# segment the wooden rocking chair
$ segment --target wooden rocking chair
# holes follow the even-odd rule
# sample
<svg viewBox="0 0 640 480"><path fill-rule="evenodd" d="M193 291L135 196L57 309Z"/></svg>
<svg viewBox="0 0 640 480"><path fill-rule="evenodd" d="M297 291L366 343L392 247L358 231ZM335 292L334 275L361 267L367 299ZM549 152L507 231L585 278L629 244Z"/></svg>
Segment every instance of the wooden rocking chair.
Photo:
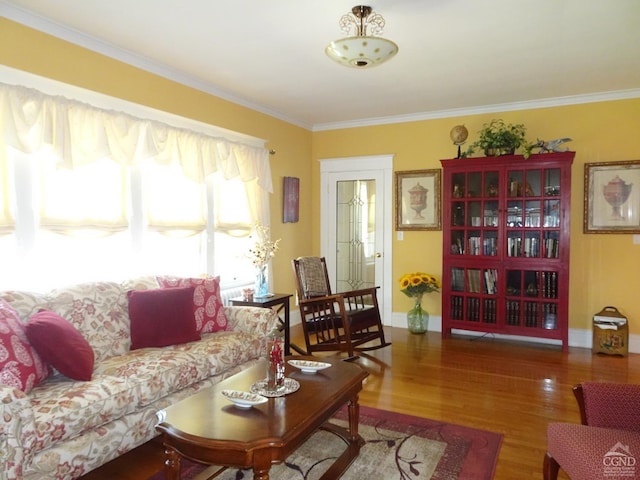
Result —
<svg viewBox="0 0 640 480"><path fill-rule="evenodd" d="M319 351L337 351L346 352L349 357L354 357L354 352L372 350L388 346L390 343L385 341L384 332L377 300L376 287L332 294L329 282L325 257L300 257L292 261L297 284L297 290L307 353L311 355Z"/></svg>

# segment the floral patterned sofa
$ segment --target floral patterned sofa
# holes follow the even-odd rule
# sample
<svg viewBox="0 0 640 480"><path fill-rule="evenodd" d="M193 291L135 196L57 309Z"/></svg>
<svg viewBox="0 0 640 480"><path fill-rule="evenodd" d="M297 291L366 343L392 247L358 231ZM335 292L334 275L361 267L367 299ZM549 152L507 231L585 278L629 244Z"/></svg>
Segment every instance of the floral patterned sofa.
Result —
<svg viewBox="0 0 640 480"><path fill-rule="evenodd" d="M273 310L251 307L224 307L220 299L218 279L173 279L151 277L125 283L99 282L81 284L41 294L22 291L0 291L0 480L75 479L156 436L156 412L255 363L264 352L267 333L278 325L278 317ZM179 294L184 299L188 293L190 315L186 312L186 301L171 298ZM177 327L172 318L184 315L188 319Z"/></svg>

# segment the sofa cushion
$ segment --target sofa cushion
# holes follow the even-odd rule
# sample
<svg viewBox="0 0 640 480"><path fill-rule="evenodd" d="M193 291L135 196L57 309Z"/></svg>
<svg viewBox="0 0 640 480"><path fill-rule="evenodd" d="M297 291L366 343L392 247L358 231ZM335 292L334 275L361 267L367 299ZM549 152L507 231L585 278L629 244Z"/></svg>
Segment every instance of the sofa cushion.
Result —
<svg viewBox="0 0 640 480"><path fill-rule="evenodd" d="M220 277L190 278L180 278L163 276L159 276L158 281L162 287L194 287L194 292L193 305L197 331L200 333L207 333L228 330L229 326L220 293Z"/></svg>
<svg viewBox="0 0 640 480"><path fill-rule="evenodd" d="M129 313L131 324L131 350L149 347L160 347L194 341L200 338L196 330L195 319L193 309L193 286L183 288L171 288L151 290L135 290L128 292L129 304Z"/></svg>
<svg viewBox="0 0 640 480"><path fill-rule="evenodd" d="M127 292L131 290L144 290L157 289L161 287L157 279L156 275L145 275L135 277L125 280L122 284L124 288Z"/></svg>
<svg viewBox="0 0 640 480"><path fill-rule="evenodd" d="M26 326L26 333L30 342L44 361L64 375L75 380L91 380L94 364L94 354L93 350L87 341L75 327L69 322L55 313L47 310L43 310L33 315Z"/></svg>
<svg viewBox="0 0 640 480"><path fill-rule="evenodd" d="M243 332L216 332L218 333L202 334L202 341L169 347L173 350L191 354L206 369L208 377L218 375L239 364L263 357L265 349L264 343L259 336Z"/></svg>
<svg viewBox="0 0 640 480"><path fill-rule="evenodd" d="M205 359L199 358L190 353L180 351L176 345L160 348L149 348L133 350L127 354L111 358L97 365L95 373L108 376L126 379L131 385L136 387L139 404L143 406L148 405L172 393L192 385L207 378L210 374ZM193 345L201 342L194 342L185 345Z"/></svg>
<svg viewBox="0 0 640 480"><path fill-rule="evenodd" d="M49 376L50 371L36 351L29 343L24 327L16 311L4 300L0 300L0 384L7 385L29 393L33 387Z"/></svg>
<svg viewBox="0 0 640 480"><path fill-rule="evenodd" d="M17 312L22 322L26 323L29 317L43 308L49 308L48 303L48 298L46 294L28 291L9 290L0 292L0 298L10 304L13 309Z"/></svg>
<svg viewBox="0 0 640 480"><path fill-rule="evenodd" d="M40 307L53 311L70 322L87 340L94 351L96 362L129 351L130 345L129 316L128 318L126 290L120 283L112 282L88 282L54 290L50 294L49 306Z"/></svg>
<svg viewBox="0 0 640 480"><path fill-rule="evenodd" d="M30 395L36 423L36 450L41 450L94 428L104 425L136 410L139 400L137 396L139 389L125 378L109 377L95 374L91 381L71 381L66 377L59 374L50 377L32 390Z"/></svg>

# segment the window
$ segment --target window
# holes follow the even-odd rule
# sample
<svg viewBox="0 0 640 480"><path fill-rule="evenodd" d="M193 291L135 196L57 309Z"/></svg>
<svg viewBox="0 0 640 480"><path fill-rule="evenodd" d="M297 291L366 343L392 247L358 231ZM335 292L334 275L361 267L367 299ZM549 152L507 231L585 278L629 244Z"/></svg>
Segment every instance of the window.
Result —
<svg viewBox="0 0 640 480"><path fill-rule="evenodd" d="M253 224L269 225L268 193L273 191L268 156L263 141L105 96L2 68L8 81L34 83L48 91L61 89L73 99L25 87L0 83L0 121L7 136L0 138L0 261L3 267L0 288L42 289L67 283L96 280L118 280L145 274L195 275L205 273L220 275L224 286L251 283L253 270L244 255L249 247L249 234ZM150 118L137 117L141 110Z"/></svg>
<svg viewBox="0 0 640 480"><path fill-rule="evenodd" d="M0 288L44 289L80 281L105 280L119 280L145 274L198 275L204 273L220 275L224 286L248 284L253 281L253 270L244 254L249 249L251 223L244 183L238 180L226 181L214 173L203 185L184 177L179 166L162 166L150 161L139 167L123 167L107 159L72 170L56 168L54 158L45 154L26 155L12 150L6 162L0 164L4 184L12 187L4 189L0 205L7 205L4 229L0 230L0 261L3 266ZM215 208L221 205L232 206L225 208Z"/></svg>

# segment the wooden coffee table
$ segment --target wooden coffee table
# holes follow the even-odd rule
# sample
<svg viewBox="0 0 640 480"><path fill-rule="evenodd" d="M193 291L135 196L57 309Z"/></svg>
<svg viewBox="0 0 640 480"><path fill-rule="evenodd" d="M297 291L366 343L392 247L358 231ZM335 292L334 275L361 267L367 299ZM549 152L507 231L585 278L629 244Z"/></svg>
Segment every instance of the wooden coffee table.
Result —
<svg viewBox="0 0 640 480"><path fill-rule="evenodd" d="M346 442L346 450L321 478L325 480L339 478L358 455L364 441L358 433L359 411L358 396L367 373L359 365L338 360L324 360L333 365L314 374L304 373L287 364L286 376L300 382L300 389L283 397L271 398L267 402L248 409L239 409L219 393L225 389L249 391L252 384L265 377L265 366L263 362L179 402L158 413L162 421L155 427L161 433L165 450L165 472L167 480L178 480L180 476L180 459L185 457L202 463L226 467L253 468L254 480L268 480L271 465L281 463L318 429L330 430ZM327 422L343 405L348 405L348 429ZM311 357L287 357L301 359L319 360Z"/></svg>

